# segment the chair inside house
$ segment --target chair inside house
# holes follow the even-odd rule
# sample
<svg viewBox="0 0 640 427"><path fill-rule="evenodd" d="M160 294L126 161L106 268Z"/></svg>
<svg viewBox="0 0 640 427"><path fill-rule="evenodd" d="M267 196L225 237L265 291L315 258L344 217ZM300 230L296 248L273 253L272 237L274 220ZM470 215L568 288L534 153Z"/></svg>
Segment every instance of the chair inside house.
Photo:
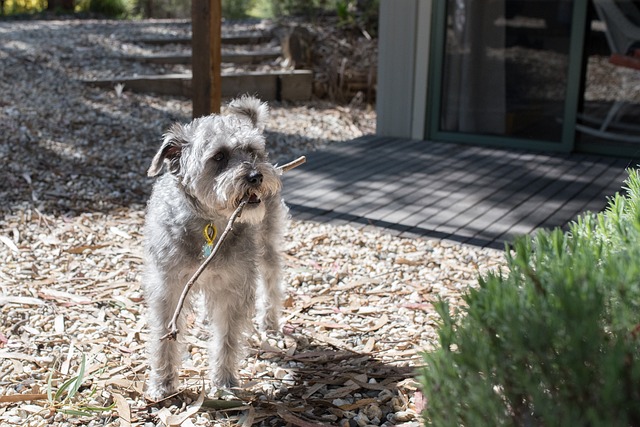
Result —
<svg viewBox="0 0 640 427"><path fill-rule="evenodd" d="M633 79L636 84L640 84L640 8L631 0L593 0L594 6L600 20L606 24L606 37L611 53L609 60L611 64L636 70L637 79ZM616 100L610 108L605 117L598 117L586 115L579 115L580 123L576 125L577 130L601 138L623 142L640 143L640 125L624 121L625 112L632 107L637 107L637 103L632 103L622 100Z"/></svg>

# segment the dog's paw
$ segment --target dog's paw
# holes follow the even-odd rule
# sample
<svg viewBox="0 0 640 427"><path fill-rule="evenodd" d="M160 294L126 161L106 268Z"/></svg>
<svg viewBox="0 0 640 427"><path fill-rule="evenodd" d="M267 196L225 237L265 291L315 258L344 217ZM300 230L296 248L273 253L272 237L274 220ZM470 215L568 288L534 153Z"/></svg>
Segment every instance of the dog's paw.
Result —
<svg viewBox="0 0 640 427"><path fill-rule="evenodd" d="M178 387L178 383L177 378L165 379L155 378L151 378L148 382L145 397L153 401L157 402L177 393Z"/></svg>
<svg viewBox="0 0 640 427"><path fill-rule="evenodd" d="M281 317L279 312L273 311L268 311L262 316L258 319L259 328L260 332L274 335L278 335L282 333Z"/></svg>
<svg viewBox="0 0 640 427"><path fill-rule="evenodd" d="M226 371L216 373L212 377L212 383L215 388L222 389L230 389L235 388L240 386L240 382L235 373Z"/></svg>

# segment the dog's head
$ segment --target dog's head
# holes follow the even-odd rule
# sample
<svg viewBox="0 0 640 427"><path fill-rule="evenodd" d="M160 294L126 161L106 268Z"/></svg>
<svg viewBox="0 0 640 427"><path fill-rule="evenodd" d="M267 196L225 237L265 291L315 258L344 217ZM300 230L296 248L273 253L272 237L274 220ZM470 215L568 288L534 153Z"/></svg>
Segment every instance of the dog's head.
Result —
<svg viewBox="0 0 640 427"><path fill-rule="evenodd" d="M176 177L187 194L196 199L201 209L212 216L216 215L230 216L245 196L250 197L238 221L255 223L260 222L265 214L264 200L277 195L281 186L279 175L276 169L268 160L263 132L268 115L267 105L252 97L245 96L231 102L224 115L212 115L196 119L187 125L174 124L164 136L163 143L154 158L148 171L148 176L157 176L165 164L169 172Z"/></svg>

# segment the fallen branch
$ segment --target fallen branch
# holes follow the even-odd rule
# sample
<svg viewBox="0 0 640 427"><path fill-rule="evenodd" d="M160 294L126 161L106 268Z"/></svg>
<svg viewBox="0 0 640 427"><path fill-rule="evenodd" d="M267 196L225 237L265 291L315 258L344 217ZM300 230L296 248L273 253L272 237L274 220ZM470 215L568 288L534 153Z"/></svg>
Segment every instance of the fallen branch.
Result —
<svg viewBox="0 0 640 427"><path fill-rule="evenodd" d="M180 314L188 293L204 270L210 261L214 258L227 235L232 229L233 224L242 211L248 201L248 197L246 195L241 201L234 212L231 216L223 233L210 254L200 266L186 284L181 295L173 316L168 326L169 332L161 338L162 340L167 339L175 339L179 331L177 327L177 320Z"/></svg>
<svg viewBox="0 0 640 427"><path fill-rule="evenodd" d="M182 292L172 318L167 327L169 332L160 338L161 340L170 339L175 340L179 331L177 324L178 318L181 312L188 293L211 260L214 258L229 232L232 230L234 222L240 215L245 205L247 204L249 197L245 196L240 202L238 206L229 219L226 227L215 246L207 258L203 262L186 284ZM284 165L276 167L281 174L301 165L306 162L306 158L302 156L297 159Z"/></svg>

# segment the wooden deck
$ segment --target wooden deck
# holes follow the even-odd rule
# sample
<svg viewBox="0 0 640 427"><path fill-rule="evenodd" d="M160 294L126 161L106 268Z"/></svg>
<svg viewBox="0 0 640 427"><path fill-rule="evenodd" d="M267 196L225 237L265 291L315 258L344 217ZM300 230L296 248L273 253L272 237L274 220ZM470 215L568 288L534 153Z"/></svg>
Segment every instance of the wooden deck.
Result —
<svg viewBox="0 0 640 427"><path fill-rule="evenodd" d="M334 144L327 149L308 155L306 164L284 175L284 195L294 218L335 223L348 223L359 228L368 226L381 227L396 235L412 237L419 236L446 239L486 247L502 248L517 235L531 233L540 227L549 228L565 225L585 210L600 211L605 207L608 197L620 190L627 176L626 168L638 165L637 160L581 154L564 154L544 153L368 136L350 142Z"/></svg>

